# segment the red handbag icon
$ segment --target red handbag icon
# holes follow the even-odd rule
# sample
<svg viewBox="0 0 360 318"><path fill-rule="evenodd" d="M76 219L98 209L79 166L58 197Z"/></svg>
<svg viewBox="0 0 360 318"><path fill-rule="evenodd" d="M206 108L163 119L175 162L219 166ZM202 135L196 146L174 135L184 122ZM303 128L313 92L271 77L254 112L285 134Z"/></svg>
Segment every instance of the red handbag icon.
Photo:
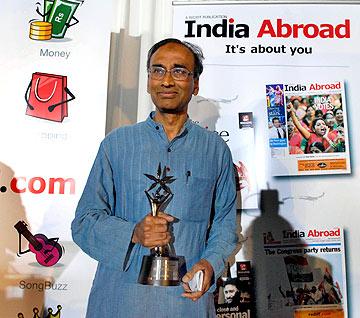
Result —
<svg viewBox="0 0 360 318"><path fill-rule="evenodd" d="M27 115L57 122L62 122L64 118L68 116L68 102L75 99L75 97L67 87L67 77L61 75L49 74L36 72L32 74L32 78L26 91L25 95L25 99L27 103L26 115ZM69 94L70 98L67 99Z"/></svg>

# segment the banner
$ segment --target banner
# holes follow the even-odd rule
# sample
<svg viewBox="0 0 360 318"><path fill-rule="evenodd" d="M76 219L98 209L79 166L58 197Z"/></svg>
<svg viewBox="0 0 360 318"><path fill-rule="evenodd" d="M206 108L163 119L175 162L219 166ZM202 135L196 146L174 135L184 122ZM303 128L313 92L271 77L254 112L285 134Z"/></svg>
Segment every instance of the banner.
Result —
<svg viewBox="0 0 360 318"><path fill-rule="evenodd" d="M0 164L0 219L1 229L0 258L0 304L2 317L64 317L84 317L87 301L96 263L84 254L72 241L70 224L100 142L105 133L108 66L112 9L112 1L97 3L77 0L53 0L16 2L6 0L1 3L1 18L4 26L1 32L2 49L0 54L2 78L0 88L1 103L0 130L1 135Z"/></svg>
<svg viewBox="0 0 360 318"><path fill-rule="evenodd" d="M223 136L233 153L234 163L240 160L246 167L252 189L249 193L242 191L243 209L241 214L242 248L236 256L236 261L250 260L254 269L256 307L257 317L290 318L295 314L292 309L290 317L284 306L276 313L269 308L270 295L266 286L269 279L274 279L274 286L278 284L276 268L271 274L265 255L259 252L262 246L261 236L265 229L281 230L285 228L324 227L332 228L334 224L345 229L351 238L349 242L351 251L357 250L359 219L352 213L360 207L354 199L360 189L360 182L357 169L359 162L357 119L360 115L357 105L360 95L357 87L360 80L360 64L357 56L360 52L359 37L360 24L358 18L360 6L348 3L330 4L259 2L178 2L174 3L173 36L200 46L205 54L204 71L199 80L199 94L190 104L190 113L202 125L218 133L226 131ZM310 103L313 110L305 136L297 134L297 138L292 139L293 133L297 133L291 113L295 113L298 119L302 120ZM258 189L278 189L279 196L265 208L257 211ZM252 113L254 139L248 139L240 134L239 113ZM360 293L350 278L350 291L352 300L360 297ZM315 131L315 114L322 117L318 122L318 136ZM360 311L354 304L351 317L359 315ZM349 264L355 279L358 271L355 266ZM310 274L304 265L302 275ZM360 262L360 254L355 252L354 257ZM299 312L298 317L307 315ZM285 266L283 258L280 265Z"/></svg>
<svg viewBox="0 0 360 318"><path fill-rule="evenodd" d="M264 94L266 87L272 84L287 84L302 85L310 80L314 83L329 83L334 80L334 69L338 79L346 85L351 80L341 54L346 54L348 64L354 57L352 53L358 49L351 36L352 22L348 15L342 16L331 14L338 7L334 5L322 6L322 12L330 12L326 17L317 15L319 8L311 5L280 5L210 4L186 4L182 2L174 6L173 36L197 44L203 49L205 56L205 70L200 82L200 96L196 97L190 105L190 115L203 126L218 132L226 132L225 138L233 154L234 163L241 162L246 168L251 187L242 190L243 209L257 208L257 184L264 181L266 161L273 164L273 175L293 175L333 173L350 173L349 146L339 161L323 161L328 169L321 169L322 160L314 161L312 170L307 168L308 159L301 160L290 160L286 158L281 159L276 147L265 149L259 145L268 144L268 122L266 110L268 96ZM241 134L238 121L238 113L249 112L254 113L256 137L249 139ZM287 128L286 123L286 111L283 112L283 128ZM285 146L288 134L285 130L286 136L281 137ZM342 99L345 106L345 95ZM283 148L280 153L287 152ZM294 96L298 93L295 89Z"/></svg>

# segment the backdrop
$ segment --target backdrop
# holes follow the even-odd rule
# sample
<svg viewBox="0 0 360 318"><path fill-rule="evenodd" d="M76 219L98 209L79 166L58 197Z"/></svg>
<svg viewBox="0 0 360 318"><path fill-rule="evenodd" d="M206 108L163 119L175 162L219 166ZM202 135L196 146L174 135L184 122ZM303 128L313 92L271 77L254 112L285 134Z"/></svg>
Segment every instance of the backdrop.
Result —
<svg viewBox="0 0 360 318"><path fill-rule="evenodd" d="M20 312L26 317L33 317L34 313L50 307L55 315L61 305L61 317L83 317L95 265L72 241L70 227L74 212L99 144L104 135L105 127L108 68L112 7L109 1L99 3L74 0L66 1L57 0L52 1L28 1L24 2L2 1L1 7L2 31L1 70L2 76L0 88L1 103L0 130L1 134L0 163L0 236L0 304L2 317L17 317ZM27 251L29 242L36 245L37 241L42 243L43 249ZM19 233L23 234L19 247Z"/></svg>
<svg viewBox="0 0 360 318"><path fill-rule="evenodd" d="M359 190L358 155L359 132L356 126L356 120L359 116L357 101L359 97L357 86L359 82L359 24L357 18L360 6L352 4L299 3L290 4L278 3L266 4L255 2L251 4L235 2L190 3L176 2L174 7L173 36L198 44L205 53L205 70L200 82L200 94L191 103L192 118L212 130L222 133L232 151L235 165L241 161L246 168L247 174L240 171L239 175L245 179L242 197L244 209L241 216L243 247L236 257L237 260L250 260L255 271L256 287L256 306L259 317L293 317L293 311L279 289L291 289L283 257L271 259L270 251L265 249L273 242L267 236L272 237L274 244L290 244L295 237L297 246L307 245L308 235L302 239L296 234L289 238L286 233L307 233L312 229L330 229L345 228L348 286L345 281L343 247L340 255L315 255L309 261L314 269L324 274L326 268L332 271L333 278L341 285L345 315L347 298L350 318L360 315L360 308L355 300L359 298L359 290L355 287L360 275L357 266L359 262L359 234L357 230L360 220L356 213L359 207L356 197ZM296 99L300 104L300 108L306 113L306 107L310 104L323 115L329 110L341 109L345 148L338 152L320 153L290 153L290 120L287 115L286 105ZM279 197L269 196L272 205L263 207L262 211L251 209L258 200L257 191L269 187L278 190ZM285 134L280 137L271 135L272 118L278 118ZM252 128L246 127L240 115L252 114ZM253 128L255 139L250 137ZM283 202L279 209L278 200ZM285 253L280 248L277 253ZM235 275L235 265L231 271Z"/></svg>

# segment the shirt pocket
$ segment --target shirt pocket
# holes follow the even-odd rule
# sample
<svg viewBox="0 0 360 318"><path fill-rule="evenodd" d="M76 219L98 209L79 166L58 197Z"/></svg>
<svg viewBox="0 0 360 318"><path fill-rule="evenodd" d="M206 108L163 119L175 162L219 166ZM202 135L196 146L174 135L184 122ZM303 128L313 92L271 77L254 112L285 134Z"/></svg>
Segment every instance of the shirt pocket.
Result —
<svg viewBox="0 0 360 318"><path fill-rule="evenodd" d="M178 217L183 221L194 222L201 222L208 221L209 219L212 203L214 183L211 178L195 176L190 175L181 180L182 185L179 190L181 192L178 198L178 204L183 207L179 211Z"/></svg>

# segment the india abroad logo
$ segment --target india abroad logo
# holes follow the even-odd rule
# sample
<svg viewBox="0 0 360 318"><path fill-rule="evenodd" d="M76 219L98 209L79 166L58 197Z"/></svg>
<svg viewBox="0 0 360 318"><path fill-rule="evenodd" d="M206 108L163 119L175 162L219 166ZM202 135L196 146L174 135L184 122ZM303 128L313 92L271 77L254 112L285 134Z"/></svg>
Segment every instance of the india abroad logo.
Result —
<svg viewBox="0 0 360 318"><path fill-rule="evenodd" d="M264 245L271 244L280 244L281 242L280 240L276 240L272 232L270 231L266 232L263 232L263 241Z"/></svg>
<svg viewBox="0 0 360 318"><path fill-rule="evenodd" d="M350 19L346 19L337 23L326 23L321 22L317 23L304 23L300 22L290 23L286 20L281 18L275 19L264 19L261 24L260 28L256 30L254 35L258 38L299 38L301 37L309 39L316 38L343 38L347 39L351 37L350 30ZM205 23L197 23L197 20L193 19L188 19L184 21L186 29L184 37L187 38L204 37L208 38L212 37L217 38L249 38L250 34L250 28L248 24L240 23L231 17L229 18L224 18L218 23L213 24Z"/></svg>
<svg viewBox="0 0 360 318"><path fill-rule="evenodd" d="M235 18L224 18L218 23L212 25L207 23L198 24L196 20L185 20L186 29L185 38L190 37L215 37L220 38L218 37L239 38L249 38L249 27L247 24L243 24L235 23Z"/></svg>

